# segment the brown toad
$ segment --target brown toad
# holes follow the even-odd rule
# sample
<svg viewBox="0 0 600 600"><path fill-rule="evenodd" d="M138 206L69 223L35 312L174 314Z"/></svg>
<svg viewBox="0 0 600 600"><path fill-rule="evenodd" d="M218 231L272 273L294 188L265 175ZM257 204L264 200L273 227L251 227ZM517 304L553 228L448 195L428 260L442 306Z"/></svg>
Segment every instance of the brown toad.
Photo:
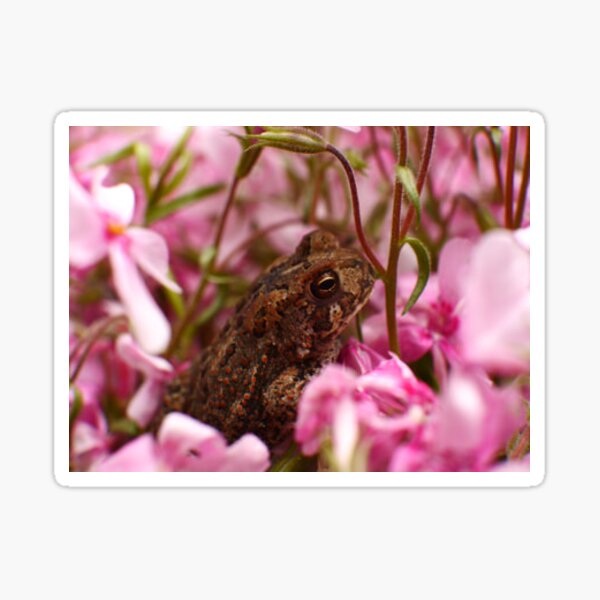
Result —
<svg viewBox="0 0 600 600"><path fill-rule="evenodd" d="M374 271L368 262L354 249L341 248L335 236L327 232L318 230L304 236L292 256L279 258L256 281L216 339L180 378L170 384L165 401L167 409L181 410L220 430L230 442L249 432L257 434L272 450L291 437L296 416L297 402L303 386L324 364L335 360L339 351L339 335L368 300L374 281Z"/></svg>

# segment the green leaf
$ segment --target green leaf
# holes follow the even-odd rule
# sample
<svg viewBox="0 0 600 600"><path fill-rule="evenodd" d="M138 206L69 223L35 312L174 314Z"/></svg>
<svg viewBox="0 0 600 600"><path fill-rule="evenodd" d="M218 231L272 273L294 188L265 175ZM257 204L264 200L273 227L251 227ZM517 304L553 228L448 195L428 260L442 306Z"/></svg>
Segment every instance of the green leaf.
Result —
<svg viewBox="0 0 600 600"><path fill-rule="evenodd" d="M152 206L162 198L165 194L164 190L168 176L184 151L188 141L193 132L193 127L187 127L183 134L168 155L159 172L158 180L156 186L149 197L149 205Z"/></svg>
<svg viewBox="0 0 600 600"><path fill-rule="evenodd" d="M150 149L146 144L135 142L114 153L106 155L88 165L91 168L103 165L108 165L113 164L121 160L135 156L137 165L138 173L142 182L147 199L150 197L151 189L150 180L152 171L152 167L150 159Z"/></svg>
<svg viewBox="0 0 600 600"><path fill-rule="evenodd" d="M243 150L236 167L236 178L240 180L248 176L262 152L262 148L258 146L245 136L233 135L237 138L241 145ZM244 127L247 135L252 135L252 128L248 127Z"/></svg>
<svg viewBox="0 0 600 600"><path fill-rule="evenodd" d="M109 428L112 433L119 433L134 437L140 434L141 430L138 424L134 421L130 419L124 417L112 420L109 425Z"/></svg>
<svg viewBox="0 0 600 600"><path fill-rule="evenodd" d="M420 224L421 214L421 207L419 193L417 189L415 177L414 177L413 173L409 167L400 165L396 167L396 174L403 186L406 193L407 193L409 200L416 210L417 218L417 223Z"/></svg>
<svg viewBox="0 0 600 600"><path fill-rule="evenodd" d="M215 297L211 304L202 312L194 322L191 329L194 331L215 317L224 305L225 300L227 293L224 285L219 285L217 288L217 292Z"/></svg>
<svg viewBox="0 0 600 600"><path fill-rule="evenodd" d="M307 127L295 126L277 127L273 126L269 126L264 128L267 132L284 133L290 133L308 137L314 141L319 143L326 144L326 143L323 137L313 129Z"/></svg>
<svg viewBox="0 0 600 600"><path fill-rule="evenodd" d="M74 398L69 415L69 429L71 430L74 424L76 419L80 412L83 406L83 398L80 391L77 387L73 387Z"/></svg>
<svg viewBox="0 0 600 600"><path fill-rule="evenodd" d="M309 135L306 131L298 132L296 127L291 129L279 129L266 131L260 134L247 135L242 137L248 140L257 140L252 148L259 147L273 147L297 153L313 154L323 152L327 149L327 143L317 134L312 131Z"/></svg>
<svg viewBox="0 0 600 600"><path fill-rule="evenodd" d="M165 287L164 290L168 301L178 318L182 317L185 311L185 307L183 299L182 294ZM171 270L169 270L169 277L174 280Z"/></svg>
<svg viewBox="0 0 600 600"><path fill-rule="evenodd" d="M209 282L218 285L229 285L247 281L243 278L232 274L224 273L209 273L206 277Z"/></svg>
<svg viewBox="0 0 600 600"><path fill-rule="evenodd" d="M470 205L473 212L479 228L482 233L490 230L499 227L499 226L495 218L491 212L487 207L477 203Z"/></svg>
<svg viewBox="0 0 600 600"><path fill-rule="evenodd" d="M217 254L216 248L212 244L202 249L199 255L199 263L203 271L207 271L211 266Z"/></svg>
<svg viewBox="0 0 600 600"><path fill-rule="evenodd" d="M408 237L399 242L400 249L405 244L410 245L416 255L418 266L418 275L416 284L403 310L402 315L405 315L414 305L422 293L426 285L430 275L431 265L431 260L429 252L425 245L419 239Z"/></svg>
<svg viewBox="0 0 600 600"><path fill-rule="evenodd" d="M316 471L318 457L308 457L301 454L296 444L292 444L282 457L268 470L271 472L299 472Z"/></svg>
<svg viewBox="0 0 600 600"><path fill-rule="evenodd" d="M498 157L501 158L502 150L502 137L503 133L500 127L490 127L489 130L497 152Z"/></svg>
<svg viewBox="0 0 600 600"><path fill-rule="evenodd" d="M225 186L224 184L216 184L198 188L186 194L184 194L164 204L155 205L148 210L146 217L146 223L150 224L168 216L184 207L204 199L223 190Z"/></svg>
<svg viewBox="0 0 600 600"><path fill-rule="evenodd" d="M162 197L166 197L176 190L186 177L193 162L193 155L189 152L184 152L180 158L180 166L171 179L164 187L162 191Z"/></svg>
<svg viewBox="0 0 600 600"><path fill-rule="evenodd" d="M361 174L365 174L367 170L368 166L367 162L365 161L359 153L351 149L347 149L344 153L350 164L353 169Z"/></svg>
<svg viewBox="0 0 600 600"><path fill-rule="evenodd" d="M135 148L136 144L132 143L118 151L107 155L105 155L93 162L86 166L90 168L96 167L102 165L107 165L112 164L126 158L133 156L135 153Z"/></svg>
<svg viewBox="0 0 600 600"><path fill-rule="evenodd" d="M151 194L151 186L150 181L152 172L152 168L150 160L150 149L146 144L136 143L134 146L134 152L137 164L138 172L143 185L146 197L149 198Z"/></svg>

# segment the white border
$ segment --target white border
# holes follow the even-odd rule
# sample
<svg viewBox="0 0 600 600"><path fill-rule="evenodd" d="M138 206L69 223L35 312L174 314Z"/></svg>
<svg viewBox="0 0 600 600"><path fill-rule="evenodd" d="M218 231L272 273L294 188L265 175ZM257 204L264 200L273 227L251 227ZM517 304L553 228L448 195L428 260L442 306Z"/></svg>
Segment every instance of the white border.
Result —
<svg viewBox="0 0 600 600"><path fill-rule="evenodd" d="M60 485L71 487L443 487L528 487L541 484L545 476L545 123L541 114L529 111L206 111L71 111L58 114L54 124L54 449L54 477ZM76 473L68 471L68 325L69 321L68 260L69 126L105 126L114 125L176 126L199 125L223 126L262 125L394 125L399 123L418 126L435 125L466 125L531 126L531 157L530 190L532 219L530 264L531 280L531 451L529 472L439 473L271 473Z"/></svg>

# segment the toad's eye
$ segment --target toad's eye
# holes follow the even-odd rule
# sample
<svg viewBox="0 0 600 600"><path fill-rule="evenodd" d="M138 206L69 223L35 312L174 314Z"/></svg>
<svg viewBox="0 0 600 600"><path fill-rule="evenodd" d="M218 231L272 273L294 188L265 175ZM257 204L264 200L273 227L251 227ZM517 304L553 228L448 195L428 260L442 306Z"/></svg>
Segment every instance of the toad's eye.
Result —
<svg viewBox="0 0 600 600"><path fill-rule="evenodd" d="M327 299L335 295L339 287L339 279L337 275L334 271L327 271L320 274L311 282L310 287L311 292L316 299Z"/></svg>

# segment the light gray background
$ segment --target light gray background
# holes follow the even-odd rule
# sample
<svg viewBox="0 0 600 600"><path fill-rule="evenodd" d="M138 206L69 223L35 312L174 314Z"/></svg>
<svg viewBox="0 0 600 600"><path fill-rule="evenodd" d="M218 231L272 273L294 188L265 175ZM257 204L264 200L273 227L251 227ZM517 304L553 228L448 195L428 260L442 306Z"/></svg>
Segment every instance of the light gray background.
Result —
<svg viewBox="0 0 600 600"><path fill-rule="evenodd" d="M121 2L11 3L1 9L2 102L0 140L2 235L2 411L0 443L3 476L0 542L3 555L0 595L6 598L250 598L453 598L598 597L597 567L598 507L598 323L597 265L599 230L598 165L597 20L586 3L462 2L322 2L222 2L208 10L193 2ZM60 110L73 109L179 108L536 109L547 121L548 371L547 479L541 487L529 490L72 490L58 488L51 475L51 275L52 120Z"/></svg>

